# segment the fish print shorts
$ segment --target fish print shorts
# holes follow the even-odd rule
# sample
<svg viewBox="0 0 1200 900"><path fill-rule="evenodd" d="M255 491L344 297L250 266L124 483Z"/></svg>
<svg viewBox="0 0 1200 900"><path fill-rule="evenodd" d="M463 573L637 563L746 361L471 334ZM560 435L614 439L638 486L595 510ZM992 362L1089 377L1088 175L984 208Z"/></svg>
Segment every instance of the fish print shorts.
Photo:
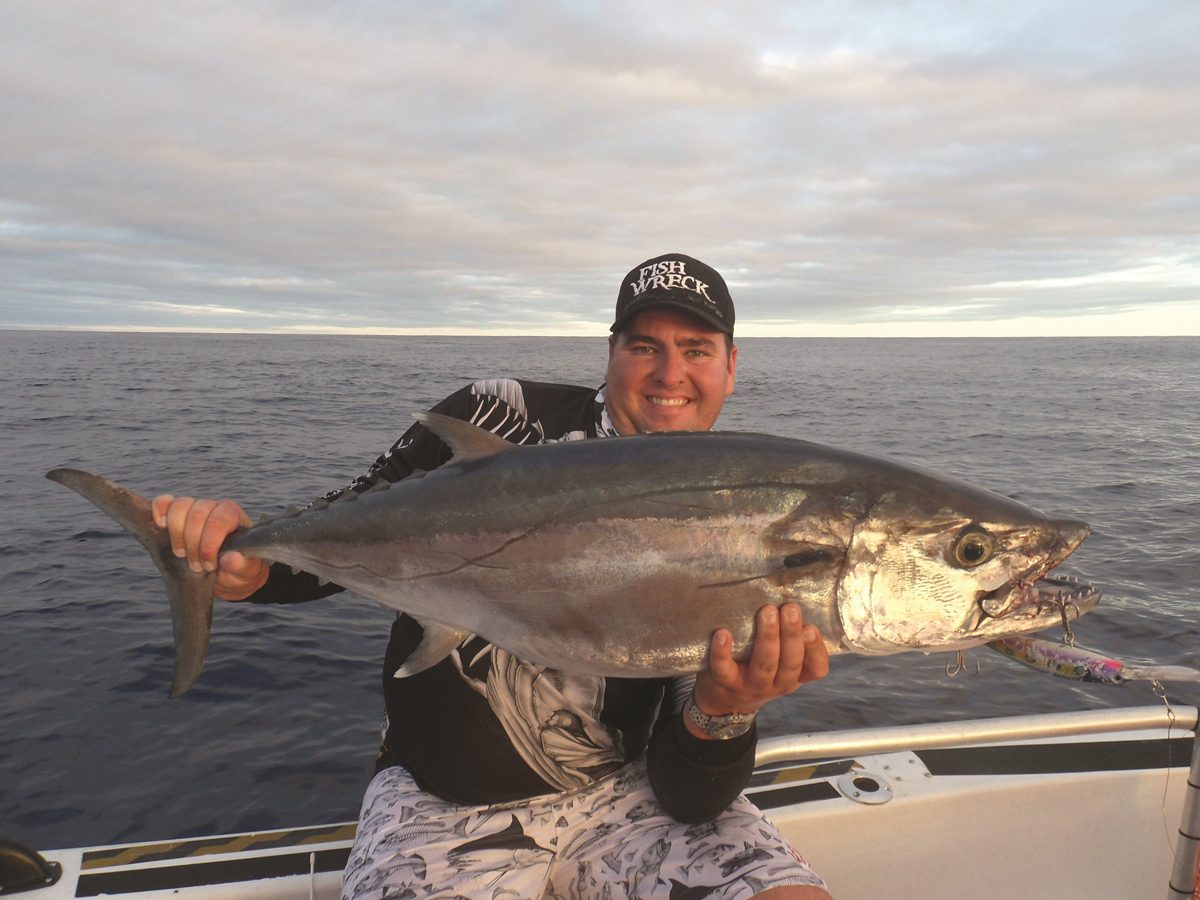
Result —
<svg viewBox="0 0 1200 900"><path fill-rule="evenodd" d="M742 796L714 821L688 826L665 814L649 787L644 759L582 789L511 804L472 807L451 804L421 790L405 770L394 766L375 775L364 797L357 835L343 877L343 900L400 900L404 898L463 898L497 900L672 897L747 898L774 886L825 884L757 808Z"/></svg>

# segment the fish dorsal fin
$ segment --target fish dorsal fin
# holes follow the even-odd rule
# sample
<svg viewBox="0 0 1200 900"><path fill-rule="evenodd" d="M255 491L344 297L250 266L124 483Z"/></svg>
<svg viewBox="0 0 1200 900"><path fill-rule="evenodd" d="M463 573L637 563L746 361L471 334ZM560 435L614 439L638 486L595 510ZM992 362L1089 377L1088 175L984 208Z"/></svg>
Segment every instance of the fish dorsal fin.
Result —
<svg viewBox="0 0 1200 900"><path fill-rule="evenodd" d="M511 451L517 446L490 432L466 421L437 413L426 412L416 414L415 418L429 429L450 447L455 461L462 462L489 457L497 453Z"/></svg>

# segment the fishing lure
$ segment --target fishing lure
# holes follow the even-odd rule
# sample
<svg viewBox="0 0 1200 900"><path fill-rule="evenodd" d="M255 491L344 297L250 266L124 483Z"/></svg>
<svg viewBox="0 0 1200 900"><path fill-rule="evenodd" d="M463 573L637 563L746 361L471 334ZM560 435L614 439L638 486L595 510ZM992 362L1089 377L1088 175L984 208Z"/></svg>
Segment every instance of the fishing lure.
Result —
<svg viewBox="0 0 1200 900"><path fill-rule="evenodd" d="M1189 667L1169 665L1133 666L1108 655L1071 644L1065 644L1024 636L1012 636L989 642L987 646L1015 660L1039 671L1060 677L1089 683L1118 684L1134 680L1143 680L1163 682L1200 682L1200 671Z"/></svg>

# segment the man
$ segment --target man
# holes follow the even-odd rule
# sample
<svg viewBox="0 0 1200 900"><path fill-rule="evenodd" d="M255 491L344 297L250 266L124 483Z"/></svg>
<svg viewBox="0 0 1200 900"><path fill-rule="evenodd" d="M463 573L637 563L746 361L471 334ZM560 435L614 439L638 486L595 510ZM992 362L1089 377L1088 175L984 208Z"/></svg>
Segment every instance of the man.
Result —
<svg viewBox="0 0 1200 900"><path fill-rule="evenodd" d="M794 604L760 609L751 659L734 662L727 628L713 633L707 670L688 679L620 679L570 675L514 657L480 637L469 637L441 663L406 679L392 676L421 640L421 626L404 614L396 618L385 661L383 683L388 718L375 777L368 788L342 888L345 897L632 897L668 895L686 887L712 897L829 900L821 881L741 792L752 770L756 737L753 717L764 704L828 673L828 656L819 635ZM691 257L673 253L649 260L629 273L619 291L604 386L601 390L509 380L475 382L434 407L520 443L601 438L609 435L711 429L734 386L738 350L732 343L735 308L719 273ZM227 534L250 521L237 503L163 496L153 502L154 516L169 530L174 551L194 568L218 572L216 595L231 600L296 603L341 589L234 552L217 556ZM346 490L363 491L381 479L394 481L447 462L450 450L428 430L417 424Z"/></svg>

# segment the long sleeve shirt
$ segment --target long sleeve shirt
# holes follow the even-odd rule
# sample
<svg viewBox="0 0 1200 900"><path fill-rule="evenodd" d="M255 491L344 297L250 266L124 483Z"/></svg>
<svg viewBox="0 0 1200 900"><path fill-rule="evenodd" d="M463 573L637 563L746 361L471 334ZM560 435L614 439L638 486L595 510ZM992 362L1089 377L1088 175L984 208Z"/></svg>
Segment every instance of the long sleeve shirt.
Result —
<svg viewBox="0 0 1200 900"><path fill-rule="evenodd" d="M382 676L388 724L377 766L403 765L424 789L451 801L468 804L495 804L579 788L607 775L646 752L651 784L667 811L682 822L702 821L722 812L746 784L753 766L756 731L729 741L698 740L684 727L679 712L694 679L633 679L574 675L519 659L481 636L470 636L439 664L407 678L393 675L420 642L423 632L419 621L401 613L393 623ZM615 433L605 409L603 390L512 380L488 380L465 386L434 407L434 411L469 421L518 444L602 438ZM452 456L447 445L419 423L408 430L358 479L322 499L334 499L346 491L363 492L382 479L391 483L444 464ZM250 598L254 602L300 603L342 590L338 585L320 585L315 577L275 564L266 585Z"/></svg>

